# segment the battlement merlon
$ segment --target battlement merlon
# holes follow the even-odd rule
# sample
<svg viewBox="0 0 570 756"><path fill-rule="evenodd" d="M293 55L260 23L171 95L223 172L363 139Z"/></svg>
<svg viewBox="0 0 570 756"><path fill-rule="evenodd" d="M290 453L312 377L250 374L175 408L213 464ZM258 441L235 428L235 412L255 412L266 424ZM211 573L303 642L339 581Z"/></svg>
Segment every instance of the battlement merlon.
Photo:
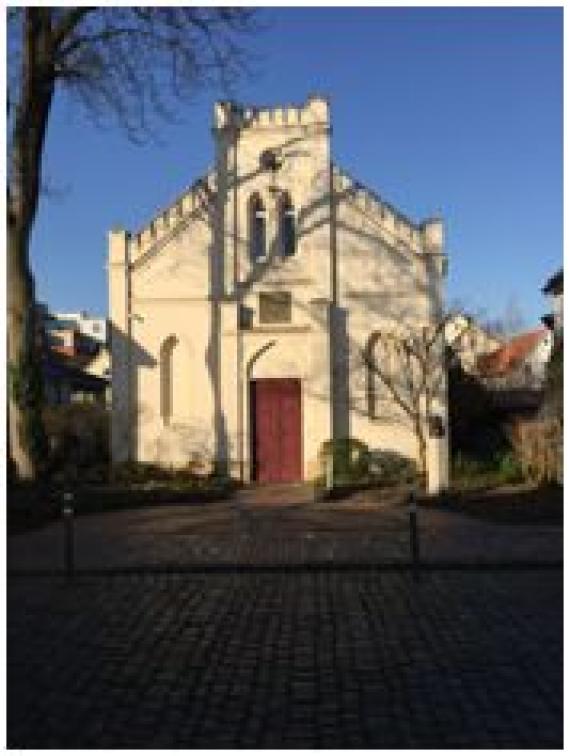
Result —
<svg viewBox="0 0 570 756"><path fill-rule="evenodd" d="M108 264L111 266L127 266L129 261L128 246L129 234L125 229L118 227L113 227L108 234Z"/></svg>
<svg viewBox="0 0 570 756"><path fill-rule="evenodd" d="M267 107L245 106L229 101L217 101L214 106L214 130L258 128L276 128L296 126L316 125L330 127L330 109L328 99L321 95L310 95L304 104L298 105L289 105L277 107Z"/></svg>
<svg viewBox="0 0 570 756"><path fill-rule="evenodd" d="M428 218L423 221L419 225L423 248L426 253L437 254L443 254L444 250L444 221L439 217Z"/></svg>

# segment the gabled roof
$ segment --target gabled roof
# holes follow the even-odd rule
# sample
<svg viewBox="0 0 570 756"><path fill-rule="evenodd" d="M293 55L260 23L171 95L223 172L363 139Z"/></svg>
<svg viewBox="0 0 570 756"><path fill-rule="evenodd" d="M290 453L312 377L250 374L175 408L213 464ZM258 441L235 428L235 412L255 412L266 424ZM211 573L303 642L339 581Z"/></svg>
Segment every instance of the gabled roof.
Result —
<svg viewBox="0 0 570 756"><path fill-rule="evenodd" d="M555 294L555 295L563 293L563 271L561 268L559 271L549 278L542 290L543 294Z"/></svg>
<svg viewBox="0 0 570 756"><path fill-rule="evenodd" d="M548 329L544 328L540 328L520 334L509 341L498 349L489 354L480 356L477 361L477 367L481 373L488 376L505 374L516 367L521 364L524 360L549 333Z"/></svg>

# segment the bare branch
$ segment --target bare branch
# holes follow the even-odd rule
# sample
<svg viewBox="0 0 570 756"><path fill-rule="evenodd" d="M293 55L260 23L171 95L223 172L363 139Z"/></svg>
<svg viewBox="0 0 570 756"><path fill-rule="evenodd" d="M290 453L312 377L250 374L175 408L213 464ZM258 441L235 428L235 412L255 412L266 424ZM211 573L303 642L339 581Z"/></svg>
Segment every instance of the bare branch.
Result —
<svg viewBox="0 0 570 756"><path fill-rule="evenodd" d="M63 41L69 37L87 15L94 12L97 8L83 7L75 7L69 9L60 19L58 23L54 28L52 32L52 37L54 49L59 48Z"/></svg>

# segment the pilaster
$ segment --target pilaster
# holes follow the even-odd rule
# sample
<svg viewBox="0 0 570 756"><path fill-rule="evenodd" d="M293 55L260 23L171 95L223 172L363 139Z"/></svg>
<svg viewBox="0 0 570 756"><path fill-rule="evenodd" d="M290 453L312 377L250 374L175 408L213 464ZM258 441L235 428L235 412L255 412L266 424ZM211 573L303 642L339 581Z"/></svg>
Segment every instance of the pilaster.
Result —
<svg viewBox="0 0 570 756"><path fill-rule="evenodd" d="M240 406L242 402L243 388L240 384L241 367L238 350L240 337L238 320L239 306L235 301L223 301L219 303L220 311L220 379L221 405L223 416L223 429L225 436L225 442L222 448L225 450L225 459L221 460L232 477L241 477L240 457L245 457L245 431L243 427L243 412Z"/></svg>
<svg viewBox="0 0 570 756"><path fill-rule="evenodd" d="M111 459L114 464L126 461L130 458L132 431L130 413L130 354L131 350L130 337L129 267L128 234L124 229L114 229L109 233L108 242L109 321L111 350L112 399L111 430Z"/></svg>
<svg viewBox="0 0 570 756"><path fill-rule="evenodd" d="M314 299L309 304L312 322L312 327L308 352L309 366L304 394L305 437L304 442L305 478L312 479L319 473L318 464L318 454L322 443L332 437L333 427L332 385L331 334L331 303L325 299Z"/></svg>

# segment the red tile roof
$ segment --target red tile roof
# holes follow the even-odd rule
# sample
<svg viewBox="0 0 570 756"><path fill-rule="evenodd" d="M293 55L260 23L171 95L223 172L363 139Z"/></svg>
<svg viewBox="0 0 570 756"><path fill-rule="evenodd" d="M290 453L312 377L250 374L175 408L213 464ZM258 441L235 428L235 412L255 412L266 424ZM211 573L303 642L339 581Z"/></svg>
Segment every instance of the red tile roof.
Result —
<svg viewBox="0 0 570 756"><path fill-rule="evenodd" d="M479 357L477 363L478 368L480 372L486 375L498 375L505 374L519 365L534 350L541 340L547 336L549 332L546 328L541 328L520 334L509 341L501 347L493 352Z"/></svg>

